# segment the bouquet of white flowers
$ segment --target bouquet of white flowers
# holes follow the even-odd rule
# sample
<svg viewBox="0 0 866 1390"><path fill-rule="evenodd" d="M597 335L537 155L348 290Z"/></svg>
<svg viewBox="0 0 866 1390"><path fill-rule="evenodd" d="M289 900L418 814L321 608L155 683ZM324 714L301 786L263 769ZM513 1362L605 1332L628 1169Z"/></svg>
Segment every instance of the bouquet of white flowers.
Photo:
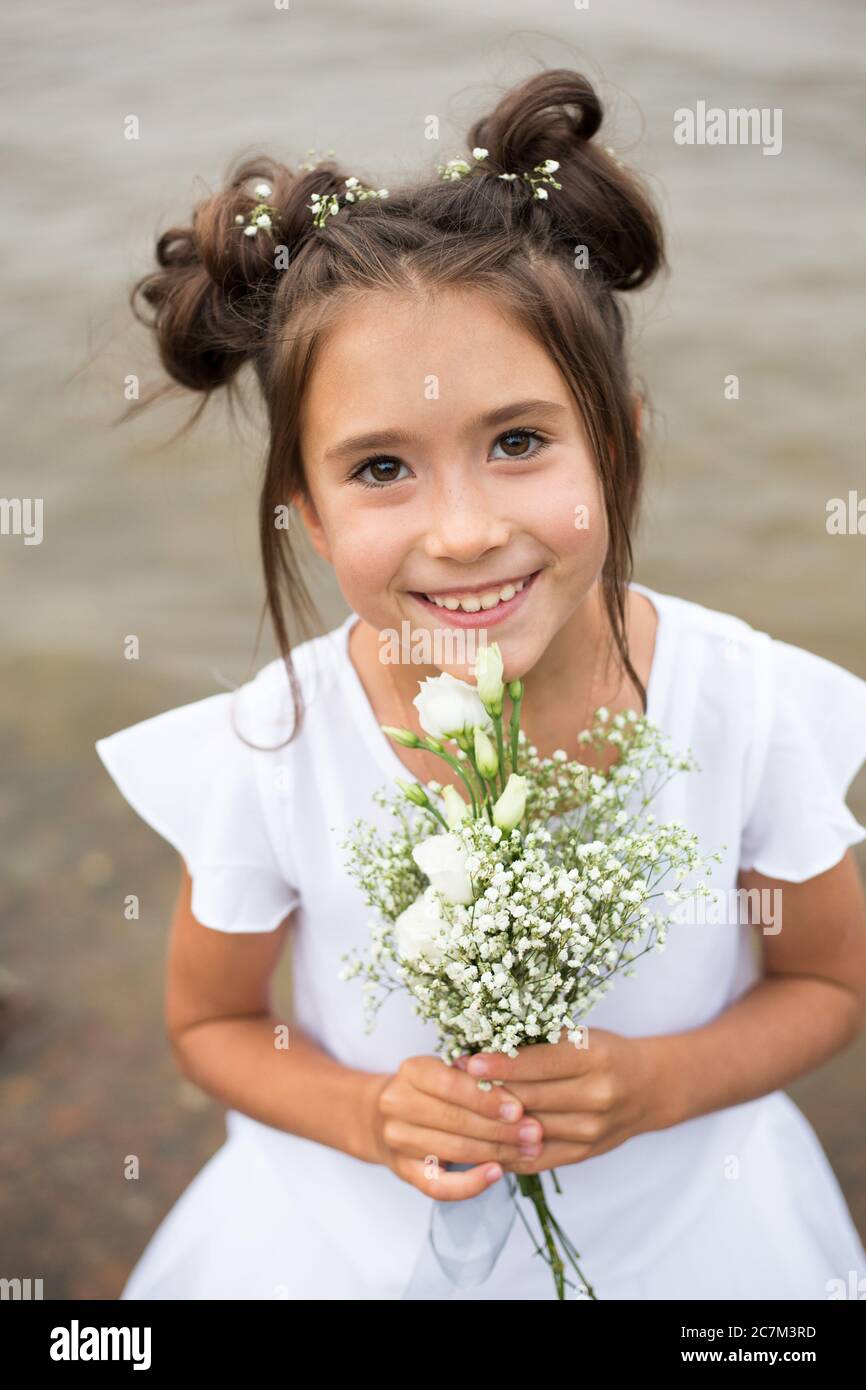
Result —
<svg viewBox="0 0 866 1390"><path fill-rule="evenodd" d="M475 687L446 674L424 681L414 701L426 739L404 730L381 726L400 745L437 753L460 777L466 799L451 785L397 781L401 795L390 800L380 791L373 798L395 816L399 826L386 841L360 818L353 837L341 843L349 852L348 868L376 913L369 961L357 958L340 972L343 979L364 975L369 1033L377 1010L395 988L411 992L416 1013L438 1026L438 1053L448 1065L464 1054L498 1050L514 1058L518 1048L534 1043L585 1042L582 1021L619 972L633 974L632 962L651 949L664 949L666 917L651 907L663 878L673 872L677 885L698 866L710 874L720 852L701 860L696 839L678 820L659 825L646 807L674 773L698 769L692 755L677 756L653 723L631 710L613 717L602 706L578 741L618 748L618 759L606 773L569 760L562 749L542 761L519 727L523 682L507 685L511 706L507 744L503 729L503 664L497 643L479 649ZM557 1298L565 1299L565 1255L580 1279L579 1296L597 1297L577 1265L578 1254L550 1211L540 1174L518 1174L517 1186L532 1201L542 1232L537 1251L551 1265ZM690 893L676 888L663 893L669 904L710 890L702 880Z"/></svg>

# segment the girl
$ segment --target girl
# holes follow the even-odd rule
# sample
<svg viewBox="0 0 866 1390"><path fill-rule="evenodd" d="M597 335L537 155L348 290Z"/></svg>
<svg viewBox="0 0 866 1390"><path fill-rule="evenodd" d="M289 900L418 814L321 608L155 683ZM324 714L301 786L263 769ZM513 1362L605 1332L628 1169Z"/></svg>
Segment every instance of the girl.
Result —
<svg viewBox="0 0 866 1390"><path fill-rule="evenodd" d="M866 681L730 616L629 580L641 489L640 403L629 379L620 295L646 283L665 262L659 219L642 185L599 140L602 107L590 83L572 71L545 71L513 90L469 132L468 152L399 194L369 187L327 162L291 170L264 158L242 164L220 192L157 242L158 269L138 285L171 376L206 397L252 362L269 414L270 446L259 511L267 602L282 655L242 686L157 715L98 741L99 756L135 810L180 852L184 879L171 930L166 1023L181 1072L227 1105L227 1137L146 1246L122 1298L551 1299L552 1279L518 1220L487 1282L459 1289L431 1262L428 1230L436 1202L467 1202L510 1173L558 1173L562 1192L549 1195L600 1299L844 1298L866 1275L866 1254L832 1170L810 1125L781 1088L846 1047L861 1029L866 988L864 897L850 847L866 837L843 798L866 753ZM433 1056L436 1030L393 999L365 1035L361 989L339 978L343 954L368 943L368 912L338 847L356 817L390 820L371 797L396 776L443 780L441 760L393 745L379 725L421 729L412 700L425 676L473 677L468 660L440 666L379 660L381 644L407 625L414 636L490 634L503 651L506 680L524 679L524 729L541 754L587 755L577 736L596 708L644 710L701 768L668 783L653 809L697 832L703 852L725 848L706 920L671 922L666 951L650 953L591 1013L589 1049L543 1044L485 1060L502 1085L480 1091L472 1075ZM332 564L351 613L338 627L289 651L283 605L309 609L285 531L295 507L318 553ZM270 1010L269 979L291 932L295 1006L289 1034Z"/></svg>

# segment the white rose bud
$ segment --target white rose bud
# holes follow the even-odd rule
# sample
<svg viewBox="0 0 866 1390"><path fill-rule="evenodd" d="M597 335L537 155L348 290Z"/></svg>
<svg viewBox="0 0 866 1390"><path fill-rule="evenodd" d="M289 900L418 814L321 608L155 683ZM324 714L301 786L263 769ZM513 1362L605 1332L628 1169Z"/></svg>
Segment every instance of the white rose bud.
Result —
<svg viewBox="0 0 866 1390"><path fill-rule="evenodd" d="M435 738L451 739L464 734L471 734L476 726L487 730L492 729L492 722L479 697L477 690L447 673L441 675L421 682L421 688L413 703L418 711L420 723L425 732Z"/></svg>
<svg viewBox="0 0 866 1390"><path fill-rule="evenodd" d="M511 772L505 788L495 804L493 810L494 823L504 831L512 831L520 822L524 816L526 801L526 778Z"/></svg>
<svg viewBox="0 0 866 1390"><path fill-rule="evenodd" d="M467 852L462 840L455 834L450 832L431 836L413 848L412 855L416 863L429 880L432 887L440 891L449 902L470 905L475 898L467 868Z"/></svg>
<svg viewBox="0 0 866 1390"><path fill-rule="evenodd" d="M496 716L501 715L504 695L503 676L503 662L500 649L497 643L489 645L485 644L479 650L475 665L475 677L479 697L489 714Z"/></svg>
<svg viewBox="0 0 866 1390"><path fill-rule="evenodd" d="M410 731L397 727L380 725L380 727L386 735L402 746L409 748L418 748L420 741L416 735Z"/></svg>
<svg viewBox="0 0 866 1390"><path fill-rule="evenodd" d="M429 799L424 789L417 782L410 783L400 778L395 778L394 780L407 799L414 804L423 807L429 805Z"/></svg>
<svg viewBox="0 0 866 1390"><path fill-rule="evenodd" d="M453 785L446 785L443 789L443 793L447 821L452 830L456 830L463 821L471 818L471 808Z"/></svg>
<svg viewBox="0 0 866 1390"><path fill-rule="evenodd" d="M474 739L475 760L479 771L484 778L489 781L496 777L499 771L499 766L497 750L492 741L482 729L476 729Z"/></svg>

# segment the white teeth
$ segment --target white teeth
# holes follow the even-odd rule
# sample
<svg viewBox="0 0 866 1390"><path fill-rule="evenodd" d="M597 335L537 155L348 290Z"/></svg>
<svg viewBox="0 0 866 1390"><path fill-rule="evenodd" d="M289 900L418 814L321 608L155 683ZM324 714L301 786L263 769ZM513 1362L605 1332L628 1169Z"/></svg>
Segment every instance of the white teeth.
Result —
<svg viewBox="0 0 866 1390"><path fill-rule="evenodd" d="M457 609L473 614L481 610L489 610L497 606L501 602L508 601L521 591L527 580L504 584L499 590L478 594L468 595L464 598L450 596L446 598L424 595L438 606L453 611Z"/></svg>

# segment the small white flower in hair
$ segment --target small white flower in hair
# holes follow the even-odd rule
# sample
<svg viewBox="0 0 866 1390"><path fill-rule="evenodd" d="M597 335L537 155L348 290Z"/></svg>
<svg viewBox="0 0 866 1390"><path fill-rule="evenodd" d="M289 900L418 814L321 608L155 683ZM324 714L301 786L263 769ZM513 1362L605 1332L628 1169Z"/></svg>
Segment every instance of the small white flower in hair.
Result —
<svg viewBox="0 0 866 1390"><path fill-rule="evenodd" d="M524 172L519 174L512 172L499 173L496 177L505 181L513 182L520 178L529 183L532 188L534 198L544 200L549 197L548 191L537 186L541 184L548 184L558 189L563 186L552 176L561 167L558 160L548 159L534 166L532 174ZM455 158L436 168L441 178L447 180L457 180L464 177L471 172L471 167L465 159ZM471 152L476 161L487 157L488 151L482 147L475 147Z"/></svg>
<svg viewBox="0 0 866 1390"><path fill-rule="evenodd" d="M455 158L448 161L443 165L437 165L437 170L443 180L453 181L458 180L466 175L470 172L470 166L466 160L461 158Z"/></svg>
<svg viewBox="0 0 866 1390"><path fill-rule="evenodd" d="M272 189L268 183L261 182L255 186L253 191L259 198L265 198L271 195Z"/></svg>
<svg viewBox="0 0 866 1390"><path fill-rule="evenodd" d="M255 236L259 229L267 230L273 228L277 215L277 210L270 205L260 202L251 209L248 220L241 214L237 214L234 220L237 225L243 225L245 236ZM258 185L260 189L266 185Z"/></svg>
<svg viewBox="0 0 866 1390"><path fill-rule="evenodd" d="M328 216L337 215L340 209L339 195L312 193L311 203L306 205L312 213L314 225L324 227ZM375 190L366 186L355 176L350 176L343 181L347 191L342 195L346 203L362 202L374 198L387 198L388 189Z"/></svg>

